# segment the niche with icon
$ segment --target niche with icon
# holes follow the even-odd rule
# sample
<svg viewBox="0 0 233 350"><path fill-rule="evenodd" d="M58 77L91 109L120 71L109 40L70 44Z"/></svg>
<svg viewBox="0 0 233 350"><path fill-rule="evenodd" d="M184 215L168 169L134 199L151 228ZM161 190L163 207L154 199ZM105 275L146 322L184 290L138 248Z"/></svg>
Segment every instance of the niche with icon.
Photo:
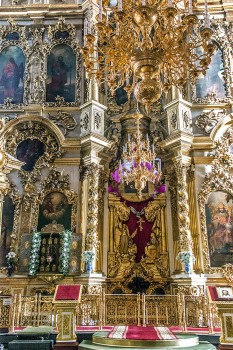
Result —
<svg viewBox="0 0 233 350"><path fill-rule="evenodd" d="M52 233L50 234L46 233L42 233L41 236L41 246L40 257L39 272L51 272L58 273L59 271L59 257L61 253L62 248L62 244L61 235L58 233Z"/></svg>

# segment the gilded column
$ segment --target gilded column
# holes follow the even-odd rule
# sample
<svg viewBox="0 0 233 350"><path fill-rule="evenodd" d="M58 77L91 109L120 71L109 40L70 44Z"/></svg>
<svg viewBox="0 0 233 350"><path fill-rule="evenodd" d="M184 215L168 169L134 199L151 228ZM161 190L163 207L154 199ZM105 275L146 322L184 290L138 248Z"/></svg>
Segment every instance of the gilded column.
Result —
<svg viewBox="0 0 233 350"><path fill-rule="evenodd" d="M99 255L99 249L98 226L98 212L99 208L98 203L99 195L98 197L99 177L99 165L92 163L86 170L86 175L88 179L88 196L87 219L87 223L85 241L85 251L92 251L95 255L94 254L93 268L95 271L96 265L96 261Z"/></svg>
<svg viewBox="0 0 233 350"><path fill-rule="evenodd" d="M179 227L178 250L178 257L181 262L189 266L192 272L193 256L193 246L191 234L190 229L189 208L187 186L187 168L190 164L190 158L183 156L179 156L174 159L175 170L177 179L177 200L179 223Z"/></svg>
<svg viewBox="0 0 233 350"><path fill-rule="evenodd" d="M199 252L199 232L197 222L198 222L197 218L196 201L196 197L195 184L194 180L195 170L191 167L188 172L187 175L187 184L188 196L190 212L190 228L192 236L193 246L193 252L195 257L194 268L195 272L200 272L201 270L201 266Z"/></svg>
<svg viewBox="0 0 233 350"><path fill-rule="evenodd" d="M168 187L170 195L171 213L172 228L173 238L173 247L174 265L174 269L175 273L179 273L182 268L181 263L176 258L178 254L178 250L179 230L178 207L177 198L177 180L175 172L174 167L173 167L169 169L169 174L168 172L167 178L169 185Z"/></svg>
<svg viewBox="0 0 233 350"><path fill-rule="evenodd" d="M3 149L0 149L0 235L1 237L2 215L3 207L4 197L11 187L8 180L7 175L8 174L14 169L19 170L23 163L19 161L13 157L8 155ZM11 236L11 247L10 247L13 251L13 247L15 244L16 238L15 234Z"/></svg>
<svg viewBox="0 0 233 350"><path fill-rule="evenodd" d="M165 217L165 208L166 206L164 205L162 206L161 207L161 225L162 241L162 248L161 246L162 253L166 252L167 250L167 239L166 234Z"/></svg>

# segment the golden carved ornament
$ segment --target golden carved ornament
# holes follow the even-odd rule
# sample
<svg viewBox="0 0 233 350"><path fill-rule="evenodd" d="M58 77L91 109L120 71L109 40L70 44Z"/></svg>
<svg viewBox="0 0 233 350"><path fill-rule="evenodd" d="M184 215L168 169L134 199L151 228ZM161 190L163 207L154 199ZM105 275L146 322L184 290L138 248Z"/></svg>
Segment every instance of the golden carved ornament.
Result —
<svg viewBox="0 0 233 350"><path fill-rule="evenodd" d="M186 251L192 251L192 242L190 229L189 210L188 198L187 187L186 179L187 167L183 164L182 159L175 159L175 170L177 178L177 189L178 196L177 198L178 204L179 230L179 252Z"/></svg>
<svg viewBox="0 0 233 350"><path fill-rule="evenodd" d="M49 42L43 45L42 73L45 78L47 73L47 66L43 63L47 61L47 57L55 45L63 44L71 47L76 56L76 68L75 73L76 71L75 81L76 87L75 102L65 102L64 98L60 96L56 96L56 102L45 102L44 105L49 106L57 105L58 106L75 106L80 105L81 99L81 54L80 49L81 51L81 46L77 37L77 31L76 27L72 24L66 22L64 18L60 17L56 25L54 26L49 25L48 32L48 36ZM69 34L63 38L58 38L56 34L58 32L66 32ZM45 86L44 88L44 101L45 99Z"/></svg>
<svg viewBox="0 0 233 350"><path fill-rule="evenodd" d="M201 229L202 243L204 262L204 271L207 273L216 273L220 272L229 276L225 271L230 269L228 263L226 269L224 266L220 267L211 267L210 264L209 248L208 239L206 228L206 223L205 206L207 202L208 197L212 192L221 191L228 193L233 197L233 190L232 186L233 180L233 176L229 172L233 167L233 155L231 150L233 142L233 129L229 129L225 134L219 141L215 143L216 148L215 153L215 157L212 163L211 168L211 172L206 175L205 180L202 185L201 189L198 195L198 200L200 208L200 215Z"/></svg>
<svg viewBox="0 0 233 350"><path fill-rule="evenodd" d="M130 212L130 208L124 203L126 202L118 204L115 208L115 212L116 218L117 216L119 220L123 221L127 221L129 218Z"/></svg>
<svg viewBox="0 0 233 350"><path fill-rule="evenodd" d="M155 220L155 218L160 216L160 212L161 208L156 202L152 201L151 202L150 201L145 209L145 216L148 222L151 222Z"/></svg>
<svg viewBox="0 0 233 350"><path fill-rule="evenodd" d="M17 149L20 143L27 140L38 140L45 145L45 150L41 157L37 160L34 167L32 171L26 171L22 169L20 170L19 175L21 177L23 184L30 182L36 182L40 173L40 168L45 167L56 158L60 158L62 153L60 145L56 136L42 123L38 121L29 120L24 122L22 121L13 126L10 132L6 132L6 141L5 148L7 152L11 154L15 157L17 156Z"/></svg>
<svg viewBox="0 0 233 350"><path fill-rule="evenodd" d="M217 97L214 87L212 91L208 92L206 96L202 98L196 98L196 85L192 83L191 88L192 102L200 104L214 105L223 104L227 104L231 103L233 98L232 93L232 81L231 74L227 73L231 71L231 56L229 53L232 49L232 37L233 33L232 26L224 19L211 19L211 27L213 31L213 39L218 45L221 51L224 69L224 73L223 76L225 84L226 96L224 97Z"/></svg>
<svg viewBox="0 0 233 350"><path fill-rule="evenodd" d="M64 194L67 199L68 204L72 204L71 219L71 228L73 231L76 226L76 217L77 213L78 195L74 191L70 189L70 182L69 175L64 173L56 168L57 167L52 167L48 174L46 178L42 179L41 183L41 187L37 195L37 199L35 207L35 213L32 226L35 227L37 226L37 220L39 212L39 207L43 202L44 198L49 194L53 192L59 192Z"/></svg>

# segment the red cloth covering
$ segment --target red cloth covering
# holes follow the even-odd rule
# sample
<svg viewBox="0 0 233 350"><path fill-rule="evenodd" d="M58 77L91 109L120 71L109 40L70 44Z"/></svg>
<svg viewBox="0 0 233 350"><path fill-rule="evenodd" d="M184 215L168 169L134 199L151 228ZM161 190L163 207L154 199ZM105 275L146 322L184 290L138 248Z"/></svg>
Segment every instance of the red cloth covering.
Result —
<svg viewBox="0 0 233 350"><path fill-rule="evenodd" d="M222 297L220 296L219 298L218 292L216 286L208 286L209 295L211 299L211 301L233 301L233 298L230 294L229 298L227 297ZM221 288L224 289L224 287Z"/></svg>
<svg viewBox="0 0 233 350"><path fill-rule="evenodd" d="M209 296L210 294L211 301L214 301L218 299L218 297L217 290L215 286L208 286Z"/></svg>
<svg viewBox="0 0 233 350"><path fill-rule="evenodd" d="M152 231L153 223L154 222L148 222L145 217L145 214L140 215L140 216L142 220L142 231L140 231L139 222L139 217L136 216L131 210L130 212L129 219L125 222L129 229L130 237L134 233L137 228L137 233L133 238L134 245L135 243L137 247L137 253L135 258L135 262L140 262L145 253L145 248L151 237L150 236ZM146 208L151 200L152 199L141 202L134 202L126 201L126 203L127 207L131 207L135 210L140 213L142 210ZM125 202L125 200L121 199L121 200Z"/></svg>
<svg viewBox="0 0 233 350"><path fill-rule="evenodd" d="M109 338L120 339L142 340L168 340L177 339L176 335L167 327L157 327L149 326L145 327L141 326L115 326L111 332L108 335Z"/></svg>
<svg viewBox="0 0 233 350"><path fill-rule="evenodd" d="M205 334L209 334L209 328L207 327L187 327L186 332L192 332L196 334L200 333L200 334L204 333ZM173 326L169 327L172 332L184 332L183 327L179 326ZM221 328L217 327L214 327L213 332L214 333L221 333Z"/></svg>
<svg viewBox="0 0 233 350"><path fill-rule="evenodd" d="M56 301L61 300L79 300L80 295L81 291L81 285L62 285L58 286L56 291L55 298Z"/></svg>

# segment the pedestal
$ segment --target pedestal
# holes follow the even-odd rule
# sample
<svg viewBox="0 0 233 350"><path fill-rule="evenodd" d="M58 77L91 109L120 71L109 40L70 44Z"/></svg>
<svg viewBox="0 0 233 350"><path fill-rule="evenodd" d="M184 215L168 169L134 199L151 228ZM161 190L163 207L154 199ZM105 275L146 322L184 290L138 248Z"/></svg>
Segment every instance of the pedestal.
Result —
<svg viewBox="0 0 233 350"><path fill-rule="evenodd" d="M76 320L77 316L76 312L77 308L77 303L79 303L81 299L81 293L82 285L62 285L57 287L55 293L53 302L54 304L54 309L56 324L58 331L57 342L76 342Z"/></svg>
<svg viewBox="0 0 233 350"><path fill-rule="evenodd" d="M216 303L219 315L221 319L222 329L222 333L220 339L220 345L222 346L221 349L233 349L233 300L231 301L216 301ZM228 344L232 346L230 347L225 347L229 345Z"/></svg>
<svg viewBox="0 0 233 350"><path fill-rule="evenodd" d="M215 303L217 307L218 313L221 320L222 332L220 339L220 344L219 349L224 350L231 349L233 350L233 292L232 287L226 286L217 287L215 286L208 286L208 295L211 303Z"/></svg>
<svg viewBox="0 0 233 350"><path fill-rule="evenodd" d="M78 350L78 343L76 342L66 343L68 342L58 342L60 343L56 343L54 347L54 350Z"/></svg>

